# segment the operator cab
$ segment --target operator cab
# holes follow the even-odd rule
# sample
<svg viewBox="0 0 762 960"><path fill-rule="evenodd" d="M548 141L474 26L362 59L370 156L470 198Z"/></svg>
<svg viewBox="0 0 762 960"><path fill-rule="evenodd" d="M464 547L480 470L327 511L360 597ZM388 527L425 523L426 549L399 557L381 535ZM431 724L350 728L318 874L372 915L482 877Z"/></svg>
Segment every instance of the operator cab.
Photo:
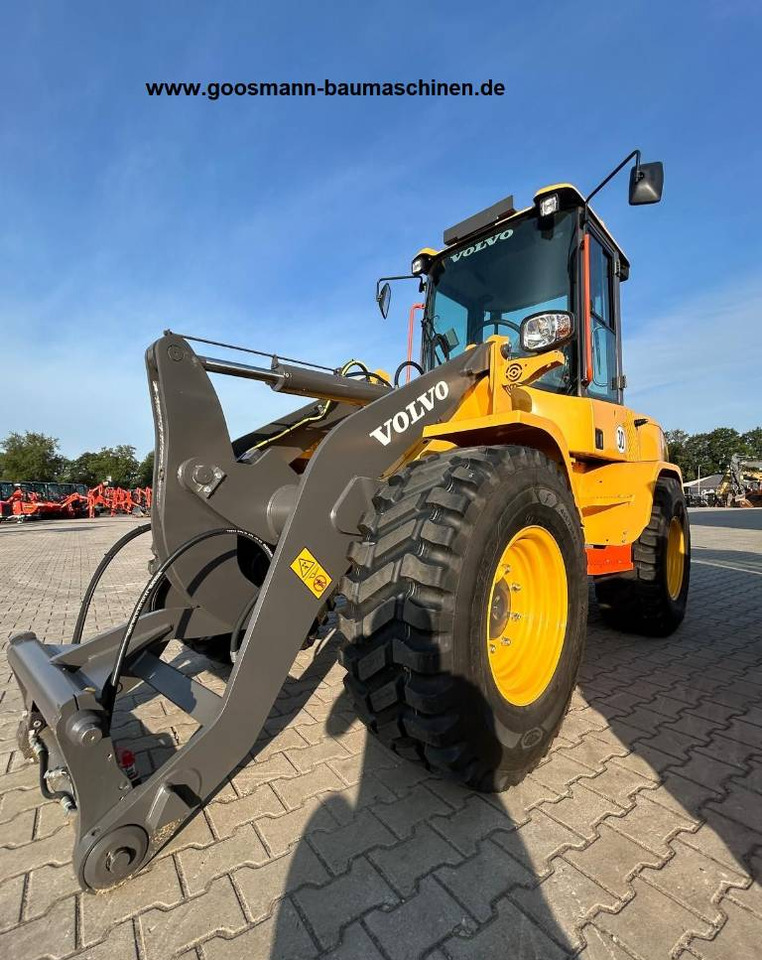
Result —
<svg viewBox="0 0 762 960"><path fill-rule="evenodd" d="M467 346L481 343L493 336L505 337L508 356L524 357L552 349L562 350L566 362L533 382L534 387L562 394L588 397L621 404L625 385L621 352L620 283L629 277L629 262L600 219L589 207L589 200L635 157L630 179L630 205L659 202L664 184L662 163L640 164L640 151L634 151L586 198L571 184L558 184L538 190L532 206L517 212L511 196L445 231L443 251L424 249L413 259L412 276L426 280L421 365L427 371L461 353ZM377 298L385 317L389 306L389 285L377 289Z"/></svg>
<svg viewBox="0 0 762 960"><path fill-rule="evenodd" d="M534 382L535 387L563 394L585 395L621 403L623 384L620 343L619 284L629 268L622 252L590 209L584 224L584 198L571 185L559 185L540 190L531 209L509 213L505 218L460 239L457 226L444 234L451 245L428 262L428 292L423 329L423 365L427 370L458 354L469 344L480 343L495 335L506 337L511 356L524 357L534 353L521 335L522 323L533 316L545 329L550 324L560 328L549 346L561 349L567 361ZM584 338L579 336L579 318L584 316L582 292L585 286L586 244L589 248L589 288L591 340L591 369L586 369ZM513 205L509 197L502 208Z"/></svg>

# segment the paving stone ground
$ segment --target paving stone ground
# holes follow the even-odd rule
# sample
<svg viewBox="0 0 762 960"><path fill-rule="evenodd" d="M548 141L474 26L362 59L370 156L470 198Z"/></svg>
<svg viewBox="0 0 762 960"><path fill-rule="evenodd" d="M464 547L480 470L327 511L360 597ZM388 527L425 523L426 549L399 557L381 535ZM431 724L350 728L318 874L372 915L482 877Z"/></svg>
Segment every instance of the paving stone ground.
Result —
<svg viewBox="0 0 762 960"><path fill-rule="evenodd" d="M591 608L587 653L568 717L550 755L521 786L500 796L479 796L395 757L368 739L344 697L334 643L300 655L251 756L200 815L178 835L146 871L113 892L94 897L80 892L71 871L72 826L58 805L40 800L35 766L23 760L14 743L20 700L5 659L8 635L29 629L54 642L70 637L83 588L103 552L134 522L126 518L0 526L0 956L7 960L69 957L115 960L218 960L331 957L337 960L504 960L577 956L590 960L734 960L762 955L762 510L693 511L694 566L688 618L675 637L653 642L610 632ZM141 769L149 769L191 735L195 725L168 702L148 699L138 690L121 716L121 736L135 738ZM116 562L93 606L88 633L124 620L146 576L147 542L136 540ZM226 672L175 643L167 653L215 689L221 689Z"/></svg>

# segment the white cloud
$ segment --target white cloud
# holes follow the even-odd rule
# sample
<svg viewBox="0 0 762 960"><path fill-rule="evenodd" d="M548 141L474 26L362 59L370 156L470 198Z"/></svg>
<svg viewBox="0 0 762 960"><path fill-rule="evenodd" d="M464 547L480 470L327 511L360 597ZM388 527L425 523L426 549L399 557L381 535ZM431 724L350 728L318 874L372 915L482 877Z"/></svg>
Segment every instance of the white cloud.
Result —
<svg viewBox="0 0 762 960"><path fill-rule="evenodd" d="M756 280L735 283L694 298L672 311L641 323L630 334L626 317L624 324L624 368L631 386L626 393L626 403L656 418L666 429L682 428L690 432L706 431L721 425L732 426L742 431L762 424L762 334L759 329L762 318L762 283Z"/></svg>

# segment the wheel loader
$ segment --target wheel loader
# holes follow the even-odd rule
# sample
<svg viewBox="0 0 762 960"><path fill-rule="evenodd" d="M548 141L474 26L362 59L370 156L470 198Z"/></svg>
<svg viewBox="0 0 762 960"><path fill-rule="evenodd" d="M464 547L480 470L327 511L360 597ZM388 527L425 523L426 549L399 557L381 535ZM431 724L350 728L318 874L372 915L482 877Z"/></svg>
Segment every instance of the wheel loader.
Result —
<svg viewBox="0 0 762 960"><path fill-rule="evenodd" d="M684 616L689 581L690 535L679 469L670 463L660 425L624 405L619 288L630 272L627 258L589 204L588 198L566 183L540 189L529 206L518 210L510 197L446 231L442 250L424 249L414 258L411 275L425 290L420 361L404 360L394 378L355 360L332 369L239 347L236 361L211 355L210 346L231 346L167 332L147 350L148 382L155 423L156 452L152 522L132 530L105 556L88 589L72 643L41 642L32 632L12 637L7 656L25 699L18 743L39 764L40 788L76 817L74 867L84 890L106 890L138 872L208 799L251 751L297 653L328 610L337 607L347 688L363 720L390 748L481 791L501 791L517 783L543 758L559 729L573 691L585 640L590 576L603 615L614 627L652 637L674 632ZM125 770L111 733L115 705L139 684L174 702L200 725L192 738L141 783ZM105 566L124 543L150 528L154 546L149 578L127 622L80 643L86 610ZM308 401L296 411L232 441L211 378L212 374L253 380ZM234 662L223 694L217 694L161 657L171 639L223 647ZM662 197L662 164L643 163L635 150L600 186L631 162L630 203L652 203ZM376 289L382 313L389 311L389 282ZM401 370L416 374L401 386Z"/></svg>

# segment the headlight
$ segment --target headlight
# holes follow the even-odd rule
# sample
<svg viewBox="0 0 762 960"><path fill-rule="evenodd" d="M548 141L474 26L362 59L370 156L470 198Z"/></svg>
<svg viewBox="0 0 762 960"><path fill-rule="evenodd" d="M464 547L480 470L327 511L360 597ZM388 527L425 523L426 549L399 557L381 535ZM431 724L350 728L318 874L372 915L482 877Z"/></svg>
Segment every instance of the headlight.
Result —
<svg viewBox="0 0 762 960"><path fill-rule="evenodd" d="M529 352L539 352L549 349L570 338L573 332L573 315L566 311L556 311L552 312L543 312L531 315L523 320L520 329L520 339L522 350Z"/></svg>
<svg viewBox="0 0 762 960"><path fill-rule="evenodd" d="M416 276L427 273L431 262L431 257L427 254L420 254L414 258L411 265L411 273Z"/></svg>
<svg viewBox="0 0 762 960"><path fill-rule="evenodd" d="M542 198L539 202L539 213L540 217L546 217L558 211L559 207L559 195L555 193Z"/></svg>

